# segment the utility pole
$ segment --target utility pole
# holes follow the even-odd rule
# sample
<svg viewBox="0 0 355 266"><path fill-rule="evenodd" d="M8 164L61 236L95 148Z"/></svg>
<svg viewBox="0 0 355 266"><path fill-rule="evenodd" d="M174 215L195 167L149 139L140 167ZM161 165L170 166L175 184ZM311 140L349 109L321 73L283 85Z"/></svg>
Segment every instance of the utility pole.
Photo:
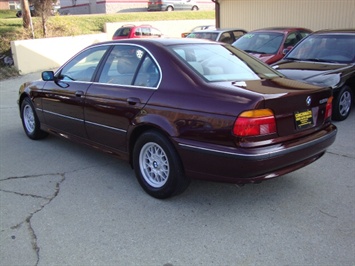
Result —
<svg viewBox="0 0 355 266"><path fill-rule="evenodd" d="M21 0L22 15L23 21L23 27L28 29L29 28L31 27L31 16L29 6L28 0Z"/></svg>

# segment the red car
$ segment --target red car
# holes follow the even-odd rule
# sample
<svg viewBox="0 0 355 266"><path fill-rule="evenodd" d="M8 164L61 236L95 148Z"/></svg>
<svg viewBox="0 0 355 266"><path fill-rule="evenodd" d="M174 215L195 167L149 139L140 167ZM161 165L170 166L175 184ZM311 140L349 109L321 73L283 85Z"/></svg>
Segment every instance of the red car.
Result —
<svg viewBox="0 0 355 266"><path fill-rule="evenodd" d="M122 39L135 38L157 38L162 36L163 35L159 30L155 28L150 25L141 25L137 26L130 24L128 25L124 25L118 29L117 29L112 38L114 40Z"/></svg>
<svg viewBox="0 0 355 266"><path fill-rule="evenodd" d="M240 49L245 51L264 62L268 64L271 64L278 61L283 58L286 53L293 48L293 46L305 37L309 35L312 31L308 29L304 28L295 28L277 27L272 28L267 28L251 31L244 35L240 38L235 41L232 45Z"/></svg>
<svg viewBox="0 0 355 266"><path fill-rule="evenodd" d="M32 139L44 138L49 133L111 153L131 163L139 183L146 192L156 198L165 198L182 192L188 187L191 178L237 183L256 183L289 173L307 165L320 158L335 140L337 129L331 122L332 106L332 90L328 87L320 87L288 79L267 65L228 44L192 38L167 39L158 38L154 39L134 39L97 43L81 51L56 71L44 71L41 80L25 83L20 87L18 102L24 130L27 136Z"/></svg>

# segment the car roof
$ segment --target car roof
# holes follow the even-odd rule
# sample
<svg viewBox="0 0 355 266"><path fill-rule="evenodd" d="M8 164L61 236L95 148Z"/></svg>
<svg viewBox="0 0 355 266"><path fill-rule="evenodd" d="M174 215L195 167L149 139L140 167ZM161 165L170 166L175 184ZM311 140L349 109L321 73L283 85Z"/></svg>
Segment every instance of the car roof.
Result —
<svg viewBox="0 0 355 266"><path fill-rule="evenodd" d="M121 39L98 43L96 44L112 43L128 43L137 44L152 43L164 45L168 45L189 44L211 44L212 42L213 41L203 39L193 38L133 38L129 39ZM92 45L94 46L97 44Z"/></svg>
<svg viewBox="0 0 355 266"><path fill-rule="evenodd" d="M222 29L218 28L219 29L208 29L195 31L192 33L221 33L231 31L240 31L247 32L246 30L239 28L226 28Z"/></svg>
<svg viewBox="0 0 355 266"><path fill-rule="evenodd" d="M123 25L119 28L132 28L137 27L135 28L142 27L150 27L152 28L153 26L149 24L142 24L138 25L132 24L127 24Z"/></svg>
<svg viewBox="0 0 355 266"><path fill-rule="evenodd" d="M313 32L309 29L300 27L268 27L266 28L262 28L250 31L249 33L254 32L281 32L283 33L298 30L303 30L311 32Z"/></svg>
<svg viewBox="0 0 355 266"><path fill-rule="evenodd" d="M347 28L349 29L325 29L314 32L312 35L317 34L355 34L355 29Z"/></svg>

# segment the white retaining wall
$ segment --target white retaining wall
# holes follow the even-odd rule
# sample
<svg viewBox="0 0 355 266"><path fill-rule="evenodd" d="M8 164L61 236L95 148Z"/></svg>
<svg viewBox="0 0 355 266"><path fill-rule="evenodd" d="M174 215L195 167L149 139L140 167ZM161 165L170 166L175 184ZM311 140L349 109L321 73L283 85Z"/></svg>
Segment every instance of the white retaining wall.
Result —
<svg viewBox="0 0 355 266"><path fill-rule="evenodd" d="M182 32L185 32L196 26L203 25L211 25L216 22L213 20L186 20L182 21L146 21L136 22L114 23L106 23L105 28L106 33L98 34L64 37L11 41L11 48L15 67L21 75L44 70L57 68L82 49L92 44L104 41L111 40L113 34L117 28L125 24L133 24L137 25L144 24L149 24L161 30L165 37L176 38L180 38Z"/></svg>

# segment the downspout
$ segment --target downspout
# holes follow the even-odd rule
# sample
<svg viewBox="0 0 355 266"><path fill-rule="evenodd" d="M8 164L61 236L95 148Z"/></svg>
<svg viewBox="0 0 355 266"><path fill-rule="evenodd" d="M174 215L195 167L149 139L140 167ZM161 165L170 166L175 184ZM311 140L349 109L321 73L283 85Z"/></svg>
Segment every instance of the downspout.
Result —
<svg viewBox="0 0 355 266"><path fill-rule="evenodd" d="M219 4L218 0L213 0L211 1L215 3L215 22L216 28L220 28L220 2Z"/></svg>

